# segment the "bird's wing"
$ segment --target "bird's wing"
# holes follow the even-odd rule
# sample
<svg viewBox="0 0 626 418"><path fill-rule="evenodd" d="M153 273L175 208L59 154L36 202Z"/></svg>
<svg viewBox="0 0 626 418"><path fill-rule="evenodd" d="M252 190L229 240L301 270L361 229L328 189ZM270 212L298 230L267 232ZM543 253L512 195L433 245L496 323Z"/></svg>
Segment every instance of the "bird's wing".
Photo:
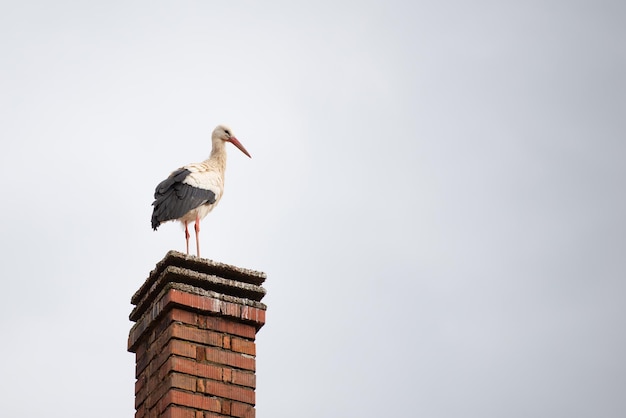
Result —
<svg viewBox="0 0 626 418"><path fill-rule="evenodd" d="M152 217L152 227L156 230L159 225L164 222L177 219L181 217L190 211L206 203L212 204L216 201L216 192L207 187L198 187L188 183L187 179L191 176L198 173L193 173L194 168L190 167L183 167L173 172L168 178L163 181L156 187L154 196L155 200L152 205L154 206Z"/></svg>
<svg viewBox="0 0 626 418"><path fill-rule="evenodd" d="M219 171L212 168L212 167L204 165L203 163L191 164L183 167L191 172L187 175L183 181L184 183L194 187L213 191L216 195L216 199L219 200L222 191L223 183L223 178Z"/></svg>

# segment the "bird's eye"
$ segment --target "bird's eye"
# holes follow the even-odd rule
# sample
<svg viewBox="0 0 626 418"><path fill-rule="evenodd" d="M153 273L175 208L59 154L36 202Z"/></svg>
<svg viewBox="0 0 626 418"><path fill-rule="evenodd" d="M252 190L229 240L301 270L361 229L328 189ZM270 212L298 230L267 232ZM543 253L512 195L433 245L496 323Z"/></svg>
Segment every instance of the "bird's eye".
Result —
<svg viewBox="0 0 626 418"><path fill-rule="evenodd" d="M230 130L225 130L225 132L229 137L231 135L229 131Z"/></svg>

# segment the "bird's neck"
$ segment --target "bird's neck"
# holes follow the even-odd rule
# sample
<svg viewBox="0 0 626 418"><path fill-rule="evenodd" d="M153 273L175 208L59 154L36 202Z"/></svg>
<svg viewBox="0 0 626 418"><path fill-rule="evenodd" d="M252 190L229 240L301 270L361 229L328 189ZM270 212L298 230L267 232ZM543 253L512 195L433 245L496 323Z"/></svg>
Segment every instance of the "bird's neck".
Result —
<svg viewBox="0 0 626 418"><path fill-rule="evenodd" d="M221 170L225 170L226 162L227 157L225 144L221 140L220 143L215 144L212 148L211 154L208 160L215 166L220 168Z"/></svg>

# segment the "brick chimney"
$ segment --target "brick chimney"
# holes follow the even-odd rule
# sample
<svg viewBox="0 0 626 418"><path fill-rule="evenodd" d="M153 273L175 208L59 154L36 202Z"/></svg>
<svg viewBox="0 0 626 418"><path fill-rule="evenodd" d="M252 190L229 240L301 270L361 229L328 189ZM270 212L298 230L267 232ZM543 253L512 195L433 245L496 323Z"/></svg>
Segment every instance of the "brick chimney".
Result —
<svg viewBox="0 0 626 418"><path fill-rule="evenodd" d="M255 417L255 335L265 322L266 306L260 302L266 292L261 285L266 278L266 274L169 251L151 273L146 281L132 297L131 302L135 306L129 317L135 323L129 334L128 351L136 353L135 418L188 418Z"/></svg>

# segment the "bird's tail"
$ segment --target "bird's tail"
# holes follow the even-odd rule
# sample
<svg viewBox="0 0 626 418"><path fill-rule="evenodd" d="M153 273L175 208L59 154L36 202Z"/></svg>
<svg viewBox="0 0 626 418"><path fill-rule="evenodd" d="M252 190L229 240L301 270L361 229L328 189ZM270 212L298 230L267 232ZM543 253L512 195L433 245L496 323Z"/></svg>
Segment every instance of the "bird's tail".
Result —
<svg viewBox="0 0 626 418"><path fill-rule="evenodd" d="M158 227L161 223L158 219L155 213L153 213L151 220L151 224L154 231L156 231Z"/></svg>

